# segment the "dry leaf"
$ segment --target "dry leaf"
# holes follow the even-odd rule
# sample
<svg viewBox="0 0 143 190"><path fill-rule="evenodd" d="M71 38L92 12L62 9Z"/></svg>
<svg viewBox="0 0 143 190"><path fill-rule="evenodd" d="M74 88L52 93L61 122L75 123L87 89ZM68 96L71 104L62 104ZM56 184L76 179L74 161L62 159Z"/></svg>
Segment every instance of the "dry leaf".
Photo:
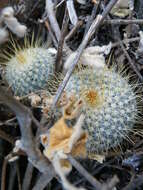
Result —
<svg viewBox="0 0 143 190"><path fill-rule="evenodd" d="M64 118L59 119L61 120L56 121L58 122L49 130L49 143L47 147L45 148L44 153L47 158L52 159L54 152L61 150L65 151L63 152L65 153L69 153L69 146L68 146L70 138L72 134L74 129L73 128L69 128L66 124ZM80 139L77 142L74 146L71 152L72 155L75 156L80 156L84 157L86 156L86 152L85 145L87 136L85 132Z"/></svg>

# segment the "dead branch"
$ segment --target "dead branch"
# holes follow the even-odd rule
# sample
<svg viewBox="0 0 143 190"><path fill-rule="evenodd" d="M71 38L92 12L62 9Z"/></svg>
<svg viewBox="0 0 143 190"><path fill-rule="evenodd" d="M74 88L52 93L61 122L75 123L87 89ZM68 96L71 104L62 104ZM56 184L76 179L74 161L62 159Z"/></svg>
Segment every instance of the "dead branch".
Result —
<svg viewBox="0 0 143 190"><path fill-rule="evenodd" d="M17 162L16 164L16 169L17 175L18 185L18 189L21 190L22 190L21 183L20 174L20 170Z"/></svg>
<svg viewBox="0 0 143 190"><path fill-rule="evenodd" d="M56 72L60 71L60 69L62 65L62 58L63 52L64 42L65 36L67 32L68 25L69 19L67 10L66 8L65 13L62 26L61 35L58 45L57 56L56 55L55 70Z"/></svg>
<svg viewBox="0 0 143 190"><path fill-rule="evenodd" d="M1 185L1 190L5 190L6 186L6 171L8 160L6 157L3 162L2 171Z"/></svg>
<svg viewBox="0 0 143 190"><path fill-rule="evenodd" d="M122 40L122 42L123 44L135 42L140 40L140 37L133 37L135 38L131 38ZM119 46L120 46L120 42L116 42L112 44L112 48Z"/></svg>
<svg viewBox="0 0 143 190"><path fill-rule="evenodd" d="M5 104L15 113L20 126L21 134L21 140L22 148L26 153L30 162L40 171L45 173L50 170L51 176L54 176L54 171L52 167L49 163L47 159L43 156L39 149L34 145L36 144L35 142L34 135L33 137L31 126L32 122L32 118L34 118L34 117L29 109L27 108L15 99L12 96L8 95L7 91L0 87L0 101L1 101Z"/></svg>
<svg viewBox="0 0 143 190"><path fill-rule="evenodd" d="M49 32L51 38L56 48L58 45L58 43L54 34L53 33L48 21L48 18L45 22L45 25L47 29Z"/></svg>
<svg viewBox="0 0 143 190"><path fill-rule="evenodd" d="M138 69L135 65L135 63L133 63L133 62L127 51L124 46L124 45L120 39L119 41L120 45L124 53L128 60L130 65L139 78L142 83L143 79L143 78Z"/></svg>
<svg viewBox="0 0 143 190"><path fill-rule="evenodd" d="M53 31L57 39L58 42L60 40L61 32L57 21L55 16L54 9L54 2L53 4L52 0L46 0L46 10L49 20L50 23Z"/></svg>
<svg viewBox="0 0 143 190"><path fill-rule="evenodd" d="M53 178L50 173L50 170L49 172L41 175L38 180L34 187L33 186L32 190L43 190L52 179Z"/></svg>
<svg viewBox="0 0 143 190"><path fill-rule="evenodd" d="M68 159L73 166L77 169L80 174L84 176L87 181L94 186L96 190L112 190L119 181L117 177L115 175L108 183L102 184L86 171L87 170L83 168L80 163L77 162L73 157L69 155L68 158Z"/></svg>
<svg viewBox="0 0 143 190"><path fill-rule="evenodd" d="M24 178L22 186L22 190L30 189L29 188L31 183L32 175L34 169L33 165L29 162L27 166L26 171L24 177Z"/></svg>
<svg viewBox="0 0 143 190"><path fill-rule="evenodd" d="M83 168L80 163L76 161L73 157L69 155L68 158L68 159L72 165L76 168L81 175L83 175L88 182L93 185L93 188L94 186L97 190L101 190L101 183L98 181L91 175L86 171L87 170Z"/></svg>
<svg viewBox="0 0 143 190"><path fill-rule="evenodd" d="M128 185L122 189L125 190L134 190L138 187L139 187L143 184L143 180L141 179L143 179L143 175L139 175L138 177L134 179L130 185Z"/></svg>
<svg viewBox="0 0 143 190"><path fill-rule="evenodd" d="M16 165L17 164L14 163L10 164L10 170L9 177L9 181L8 190L13 190L14 186L17 173L16 169Z"/></svg>
<svg viewBox="0 0 143 190"><path fill-rule="evenodd" d="M74 7L74 3L73 0L67 0L66 2L67 8L69 15L70 20L73 25L75 26L77 24L78 20L78 18Z"/></svg>
<svg viewBox="0 0 143 190"><path fill-rule="evenodd" d="M129 19L112 19L108 20L104 20L103 24L107 24L118 25L123 25L134 24L138 24L142 25L143 23L143 19L131 19L133 20Z"/></svg>
<svg viewBox="0 0 143 190"><path fill-rule="evenodd" d="M1 185L1 190L5 190L6 188L6 173L8 161L16 155L16 154L12 152L8 154L4 159L2 169Z"/></svg>
<svg viewBox="0 0 143 190"><path fill-rule="evenodd" d="M73 38L73 36L79 28L83 25L83 21L78 21L77 23L67 35L65 38L65 41L68 41L72 36Z"/></svg>
<svg viewBox="0 0 143 190"><path fill-rule="evenodd" d="M13 137L6 133L2 130L0 128L0 138L4 140L5 140L13 145L14 145L15 141Z"/></svg>

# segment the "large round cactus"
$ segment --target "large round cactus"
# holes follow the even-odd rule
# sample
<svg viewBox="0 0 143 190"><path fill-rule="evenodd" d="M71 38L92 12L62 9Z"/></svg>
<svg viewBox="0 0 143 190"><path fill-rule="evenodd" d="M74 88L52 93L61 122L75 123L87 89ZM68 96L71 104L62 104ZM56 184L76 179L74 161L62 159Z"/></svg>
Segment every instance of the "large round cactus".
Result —
<svg viewBox="0 0 143 190"><path fill-rule="evenodd" d="M102 70L90 69L85 69L73 74L70 79L66 87L67 94L74 94L83 101L83 111L85 115L85 122L83 128L87 131L88 135L88 139L86 144L88 155L94 155L94 153L102 153L110 149L110 148L114 148L118 146L124 139L129 139L128 136L131 131L133 131L133 128L136 121L137 111L138 113L137 105L136 94L133 89L132 85L129 84L127 78L122 77L122 74L118 72L115 72L115 68L109 69L106 68Z"/></svg>
<svg viewBox="0 0 143 190"><path fill-rule="evenodd" d="M54 73L54 66L55 60L56 50L51 48L49 49L40 48L36 47L29 47L31 48L24 49L16 52L15 56L10 59L6 67L6 73L5 77L8 83L16 95L21 96L28 94L28 93L36 91L40 89L44 88L47 83L47 81L51 79L53 77Z"/></svg>

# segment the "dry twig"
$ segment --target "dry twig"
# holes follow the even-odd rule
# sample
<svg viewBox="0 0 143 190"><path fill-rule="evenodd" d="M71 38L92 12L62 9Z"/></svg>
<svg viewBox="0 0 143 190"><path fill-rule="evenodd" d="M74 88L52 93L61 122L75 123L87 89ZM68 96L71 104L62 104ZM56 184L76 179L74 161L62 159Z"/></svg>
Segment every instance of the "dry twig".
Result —
<svg viewBox="0 0 143 190"><path fill-rule="evenodd" d="M135 65L135 63L133 63L133 62L127 51L124 46L121 40L119 40L120 45L124 53L128 60L130 65L139 78L142 83L143 79L143 78L138 69Z"/></svg>
<svg viewBox="0 0 143 190"><path fill-rule="evenodd" d="M84 176L88 182L94 186L96 190L112 190L119 181L117 177L115 175L108 183L102 184L98 181L83 168L80 163L77 162L73 157L69 155L68 158L68 159L73 166L78 170L80 174Z"/></svg>
<svg viewBox="0 0 143 190"><path fill-rule="evenodd" d="M13 145L14 145L15 141L13 137L7 134L7 133L0 129L0 138L4 140L5 140Z"/></svg>
<svg viewBox="0 0 143 190"><path fill-rule="evenodd" d="M143 19L131 19L133 20L129 19L112 19L108 20L104 20L103 24L107 24L118 25L123 25L134 24L138 24L142 25L143 23Z"/></svg>
<svg viewBox="0 0 143 190"><path fill-rule="evenodd" d="M46 10L49 20L50 23L54 33L57 39L58 42L60 40L61 32L57 21L55 16L54 9L54 2L53 4L52 0L46 0Z"/></svg>
<svg viewBox="0 0 143 190"><path fill-rule="evenodd" d="M76 25L78 21L78 18L74 7L74 3L73 0L67 0L66 2L67 8L69 15L70 20L73 25Z"/></svg>
<svg viewBox="0 0 143 190"><path fill-rule="evenodd" d="M34 169L33 165L29 162L27 166L26 171L24 177L24 178L22 186L22 190L26 190L29 189L31 183L32 175Z"/></svg>
<svg viewBox="0 0 143 190"><path fill-rule="evenodd" d="M41 175L38 180L34 187L33 186L32 190L43 190L52 179L53 178L51 174L49 173L51 172L49 169L49 172Z"/></svg>

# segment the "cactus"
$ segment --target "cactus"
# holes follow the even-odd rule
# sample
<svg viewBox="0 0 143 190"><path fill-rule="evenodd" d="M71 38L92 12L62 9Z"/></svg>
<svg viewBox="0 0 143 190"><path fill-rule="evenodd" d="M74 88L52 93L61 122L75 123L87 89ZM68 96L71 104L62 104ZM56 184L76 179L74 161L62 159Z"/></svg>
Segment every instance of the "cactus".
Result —
<svg viewBox="0 0 143 190"><path fill-rule="evenodd" d="M5 77L9 85L12 89L13 90L15 95L22 96L27 94L44 88L47 83L47 81L51 79L53 77L54 73L54 66L55 60L56 50L51 48L47 49L46 49L42 47L29 47L15 52L15 56L12 57L7 64Z"/></svg>
<svg viewBox="0 0 143 190"><path fill-rule="evenodd" d="M88 155L94 156L94 154L101 154L106 152L110 149L113 149L119 146L123 140L123 139L130 140L129 133L134 131L134 125L138 117L138 108L137 95L134 89L133 85L128 83L128 77L123 77L122 72L117 72L114 67L110 69L106 67L105 69L99 70L87 68L73 74L70 79L66 87L66 91L68 95L73 94L75 95L83 101L82 111L85 115L85 119L83 127L88 133L88 139L86 145Z"/></svg>

